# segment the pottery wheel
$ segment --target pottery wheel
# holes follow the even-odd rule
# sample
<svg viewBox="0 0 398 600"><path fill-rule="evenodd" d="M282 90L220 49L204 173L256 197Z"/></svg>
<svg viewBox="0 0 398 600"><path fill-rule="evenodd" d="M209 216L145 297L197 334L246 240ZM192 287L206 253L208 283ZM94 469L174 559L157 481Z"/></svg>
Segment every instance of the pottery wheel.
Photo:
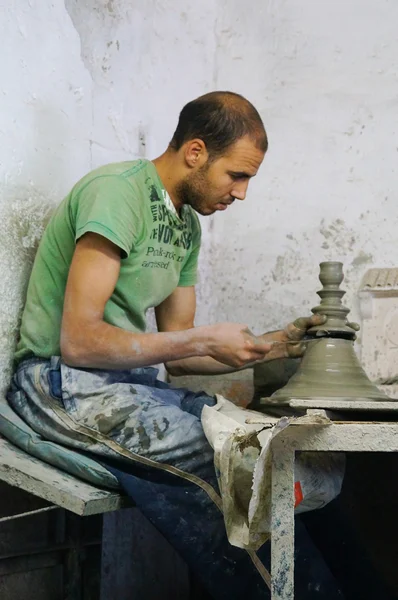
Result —
<svg viewBox="0 0 398 600"><path fill-rule="evenodd" d="M341 411L372 411L383 412L398 411L398 401L391 399L374 384L369 379L360 364L354 349L355 326L347 321L349 310L341 303L345 292L340 286L344 278L341 262L325 262L320 264L320 273L319 278L323 286L321 290L317 292L321 299L320 304L312 309L312 313L326 315L327 319L324 324L312 328L308 331L307 348L299 368L286 385L267 398L262 398L260 402L261 408L283 406L300 409L320 409Z"/></svg>

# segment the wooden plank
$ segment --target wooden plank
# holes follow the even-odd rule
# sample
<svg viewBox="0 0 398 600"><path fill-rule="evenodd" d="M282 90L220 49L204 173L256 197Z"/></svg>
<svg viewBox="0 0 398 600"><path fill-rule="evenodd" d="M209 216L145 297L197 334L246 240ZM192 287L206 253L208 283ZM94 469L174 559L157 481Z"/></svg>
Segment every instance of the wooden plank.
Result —
<svg viewBox="0 0 398 600"><path fill-rule="evenodd" d="M26 573L30 571L41 569L47 569L58 565L62 565L63 559L63 553L61 552L49 551L51 552L43 552L39 554L34 554L4 559L0 560L0 577L17 573Z"/></svg>
<svg viewBox="0 0 398 600"><path fill-rule="evenodd" d="M398 412L398 400L374 401L368 399L338 398L325 398L303 399L297 399L293 398L287 402L287 405L293 408L316 408L332 410L347 411L364 411L387 412L393 411Z"/></svg>
<svg viewBox="0 0 398 600"><path fill-rule="evenodd" d="M0 576L0 598L3 600L22 600L28 598L34 598L34 600L60 600L63 598L62 591L62 565L57 565L52 567L46 567L32 571L24 572L20 572L5 576Z"/></svg>
<svg viewBox="0 0 398 600"><path fill-rule="evenodd" d="M321 408L319 409L342 411L364 411L387 412L398 412L398 399L392 399L384 401L379 401L360 398L349 398L347 397L302 399L294 398L281 402L272 401L272 397L265 397L260 399L260 404L255 406L261 406L262 411L267 412L267 407L272 408L276 407L281 408L284 406L293 408L304 409Z"/></svg>
<svg viewBox="0 0 398 600"><path fill-rule="evenodd" d="M277 439L278 449L282 446L287 450L311 452L335 451L340 452L398 452L398 423L338 422L338 423L313 425L294 423L283 430L273 438L271 445L275 444Z"/></svg>
<svg viewBox="0 0 398 600"><path fill-rule="evenodd" d="M0 437L0 479L12 486L19 488L79 515L84 516L117 510L130 504L129 500L115 491L102 490L95 487L34 458L11 444L6 440Z"/></svg>

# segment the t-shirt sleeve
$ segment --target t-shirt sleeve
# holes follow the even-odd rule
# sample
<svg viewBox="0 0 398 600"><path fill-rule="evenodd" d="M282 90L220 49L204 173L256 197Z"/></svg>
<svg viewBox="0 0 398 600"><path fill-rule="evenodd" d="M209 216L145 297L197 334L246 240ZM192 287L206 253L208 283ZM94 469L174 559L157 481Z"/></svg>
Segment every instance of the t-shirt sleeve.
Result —
<svg viewBox="0 0 398 600"><path fill-rule="evenodd" d="M77 204L75 242L86 233L91 232L99 234L108 239L120 248L122 253L122 258L126 258L130 253L138 236L140 224L142 220L140 213L140 198L132 186L120 176L116 175L99 176L92 180L78 193Z"/></svg>
<svg viewBox="0 0 398 600"><path fill-rule="evenodd" d="M180 275L178 286L181 287L187 287L195 285L197 283L198 275L197 273L198 269L198 260L201 243L201 228L199 220L196 214L192 213L191 217L193 221L192 230L192 245L190 250L185 259Z"/></svg>

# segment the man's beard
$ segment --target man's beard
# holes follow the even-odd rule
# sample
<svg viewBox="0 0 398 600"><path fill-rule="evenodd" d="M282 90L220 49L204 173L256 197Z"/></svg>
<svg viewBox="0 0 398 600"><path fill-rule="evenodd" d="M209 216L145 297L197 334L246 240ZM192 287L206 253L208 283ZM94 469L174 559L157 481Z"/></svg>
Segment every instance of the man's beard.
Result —
<svg viewBox="0 0 398 600"><path fill-rule="evenodd" d="M176 188L176 193L179 201L184 205L186 204L191 206L194 210L203 215L208 215L214 213L206 207L206 201L208 200L209 192L209 184L207 176L208 166L204 165L195 173L188 176L179 183Z"/></svg>

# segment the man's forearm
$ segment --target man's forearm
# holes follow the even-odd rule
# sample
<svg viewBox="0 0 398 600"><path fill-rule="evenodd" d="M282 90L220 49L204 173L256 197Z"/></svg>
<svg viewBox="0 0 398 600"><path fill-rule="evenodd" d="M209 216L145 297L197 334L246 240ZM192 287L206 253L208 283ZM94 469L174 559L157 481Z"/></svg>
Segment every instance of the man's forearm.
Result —
<svg viewBox="0 0 398 600"><path fill-rule="evenodd" d="M196 375L218 375L231 373L243 369L229 366L218 361L208 356L198 357L200 356L194 356L196 357L187 358L174 361L167 361L165 366L168 372L173 376ZM242 368L247 368L246 366Z"/></svg>
<svg viewBox="0 0 398 600"><path fill-rule="evenodd" d="M165 366L168 372L173 376L198 375L216 375L227 374L252 367L260 361L256 361L247 364L242 367L231 367L216 360L209 356L196 356L174 361L167 361ZM257 337L253 335L258 341L273 342L278 341L282 332L278 331L271 331ZM271 350L263 359L261 362L265 362L280 357L278 350L275 351Z"/></svg>
<svg viewBox="0 0 398 600"><path fill-rule="evenodd" d="M262 359L247 364L241 367L231 367L220 362L208 356L194 357L168 362L166 364L167 371L173 376L196 375L213 375L226 374L253 367L261 362L268 362L277 359L283 358L290 355L286 349L286 334L282 329L265 333L259 336L252 336L259 342L268 342L273 345L268 353ZM294 347L299 346L298 341ZM297 356L301 356L300 352Z"/></svg>
<svg viewBox="0 0 398 600"><path fill-rule="evenodd" d="M77 328L72 332L61 332L61 353L65 362L71 366L85 368L119 369L123 368L127 369L148 366L160 363L202 356L207 353L206 340L206 327L196 328L186 330L160 333L134 333L112 326L102 321L83 328Z"/></svg>

